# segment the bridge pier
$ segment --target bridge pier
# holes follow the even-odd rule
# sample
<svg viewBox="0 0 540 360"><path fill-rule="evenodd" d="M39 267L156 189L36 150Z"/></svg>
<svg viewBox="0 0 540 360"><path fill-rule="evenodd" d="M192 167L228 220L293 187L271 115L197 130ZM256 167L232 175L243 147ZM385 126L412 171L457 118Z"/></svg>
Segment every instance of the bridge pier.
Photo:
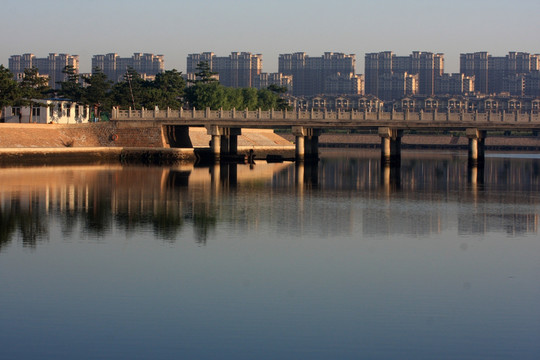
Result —
<svg viewBox="0 0 540 360"><path fill-rule="evenodd" d="M311 161L318 161L318 148L320 131L319 129L307 128L300 126L292 126L292 133L295 137L295 160L301 162L306 160Z"/></svg>
<svg viewBox="0 0 540 360"><path fill-rule="evenodd" d="M238 151L238 136L241 135L241 128L236 128L220 127L215 125L207 126L207 134L212 136L211 137L210 147L215 161L219 162L222 157L226 155L237 155Z"/></svg>
<svg viewBox="0 0 540 360"><path fill-rule="evenodd" d="M387 127L378 127L378 133L381 138L381 161L386 164L400 164L401 160L401 138L403 135L403 130L396 129Z"/></svg>
<svg viewBox="0 0 540 360"><path fill-rule="evenodd" d="M486 132L479 130L475 128L466 128L466 135L469 139L468 154L468 159L469 165L474 165L483 164L484 162L485 142Z"/></svg>
<svg viewBox="0 0 540 360"><path fill-rule="evenodd" d="M211 139L210 146L212 155L213 153L214 160L219 161L221 152L221 140L219 135L211 135Z"/></svg>

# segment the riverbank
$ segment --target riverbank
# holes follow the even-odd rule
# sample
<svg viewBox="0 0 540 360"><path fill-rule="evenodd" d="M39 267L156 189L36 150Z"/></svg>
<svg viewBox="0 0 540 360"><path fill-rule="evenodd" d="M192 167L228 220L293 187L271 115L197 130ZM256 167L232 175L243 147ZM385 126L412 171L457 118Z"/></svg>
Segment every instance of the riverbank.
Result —
<svg viewBox="0 0 540 360"><path fill-rule="evenodd" d="M0 124L0 166L24 165L101 164L115 162L131 163L164 164L186 161L194 162L208 154L210 138L205 128L189 128L189 140L187 146L182 148L171 147L162 127L150 122L138 125L110 122L104 123L57 125L53 124ZM256 159L264 159L268 155L277 155L289 157L294 155L294 144L270 130L252 129L244 129L238 139L238 153L243 154L255 154Z"/></svg>
<svg viewBox="0 0 540 360"><path fill-rule="evenodd" d="M101 164L124 162L145 163L151 164L158 163L172 163L184 161L195 161L196 157L193 149L140 148L102 147L81 147L77 148L0 148L0 166L50 165Z"/></svg>
<svg viewBox="0 0 540 360"><path fill-rule="evenodd" d="M115 162L153 164L162 164L186 161L196 161L200 156L208 153L210 137L205 128L189 128L189 136L192 148L171 148L165 140L162 127L150 126L139 127L120 125L112 123L66 125L34 124L0 124L0 166L71 164L101 164ZM272 130L242 129L242 135L238 137L238 153L243 154L254 152L256 159L264 159L269 155L277 155L286 158L294 156L294 136L289 133L275 134ZM407 134L402 137L402 148L407 149L443 149L466 150L468 146L467 136L427 134ZM319 138L319 148L380 148L380 139L379 134L355 133L324 133ZM488 136L485 141L487 151L540 151L540 137L526 136Z"/></svg>

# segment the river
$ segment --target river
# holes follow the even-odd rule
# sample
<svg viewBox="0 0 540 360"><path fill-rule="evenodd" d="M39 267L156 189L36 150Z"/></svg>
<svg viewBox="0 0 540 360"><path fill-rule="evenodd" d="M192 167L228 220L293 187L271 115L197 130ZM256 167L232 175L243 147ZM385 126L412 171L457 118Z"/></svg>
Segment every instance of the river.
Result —
<svg viewBox="0 0 540 360"><path fill-rule="evenodd" d="M383 167L377 150L325 150L318 165L297 166L293 163L265 163L197 167L190 163L169 167L107 165L2 168L0 174L0 359L181 359L537 359L540 352L540 242L538 231L540 208L540 156L528 154L487 154L484 168L469 168L465 152L404 151L400 169Z"/></svg>

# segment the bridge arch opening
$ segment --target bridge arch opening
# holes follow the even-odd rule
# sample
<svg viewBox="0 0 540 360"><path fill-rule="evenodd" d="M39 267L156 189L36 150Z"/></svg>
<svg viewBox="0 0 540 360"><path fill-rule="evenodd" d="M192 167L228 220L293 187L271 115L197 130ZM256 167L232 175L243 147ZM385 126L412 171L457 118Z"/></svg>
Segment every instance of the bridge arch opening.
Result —
<svg viewBox="0 0 540 360"><path fill-rule="evenodd" d="M190 138L189 133L189 126L183 125L163 125L163 134L166 145L167 144L172 148L194 148Z"/></svg>

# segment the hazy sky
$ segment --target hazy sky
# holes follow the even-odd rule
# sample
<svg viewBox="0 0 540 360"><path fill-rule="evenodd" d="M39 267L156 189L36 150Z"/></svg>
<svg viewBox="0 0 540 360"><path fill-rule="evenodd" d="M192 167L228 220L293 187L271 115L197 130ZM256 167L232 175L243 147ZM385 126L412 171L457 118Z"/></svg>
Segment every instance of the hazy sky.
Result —
<svg viewBox="0 0 540 360"><path fill-rule="evenodd" d="M150 1L134 0L3 0L0 27L1 50L0 62L6 66L10 55L28 53L44 58L50 52L80 55L81 72L90 72L92 55L115 52L124 57L129 57L135 52L146 52L165 55L165 68L185 71L187 54L211 51L223 57L234 51L244 51L263 54L263 71L276 72L279 54L303 51L312 56L319 56L328 51L357 54L356 73L364 73L364 53L391 50L400 55L406 55L415 50L445 53L445 72L459 71L459 54L463 52L486 51L499 56L511 51L523 51L540 54L540 0L493 1L481 0L438 1L434 0L373 0L369 1L329 0L191 0L154 0Z"/></svg>

